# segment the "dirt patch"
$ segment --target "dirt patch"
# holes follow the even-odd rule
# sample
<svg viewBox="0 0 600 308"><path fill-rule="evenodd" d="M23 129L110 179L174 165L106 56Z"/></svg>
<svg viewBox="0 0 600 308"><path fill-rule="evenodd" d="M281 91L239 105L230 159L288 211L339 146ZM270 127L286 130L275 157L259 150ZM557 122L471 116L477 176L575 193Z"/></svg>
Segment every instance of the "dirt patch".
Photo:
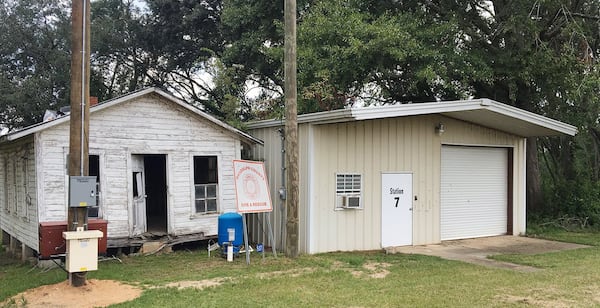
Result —
<svg viewBox="0 0 600 308"><path fill-rule="evenodd" d="M391 272L385 268L391 266L391 264L387 263L372 262L368 262L363 265L364 270L355 270L350 272L355 278L365 277L377 279L382 279L386 277Z"/></svg>
<svg viewBox="0 0 600 308"><path fill-rule="evenodd" d="M573 307L578 306L582 303L579 301L565 298L567 294L563 290L550 287L541 289L539 288L528 289L526 292L527 295L517 295L511 294L511 290L504 290L504 294L495 296L495 298L504 303L512 305L516 304L540 307Z"/></svg>
<svg viewBox="0 0 600 308"><path fill-rule="evenodd" d="M103 307L132 300L140 296L142 292L140 288L111 280L98 280L92 279L87 281L87 284L81 287L73 287L66 281L51 285L47 285L25 291L5 301L2 305L6 305L13 301L15 307L43 307L47 308L58 307Z"/></svg>
<svg viewBox="0 0 600 308"><path fill-rule="evenodd" d="M216 278L214 279L208 279L197 281L180 281L167 284L165 287L173 287L178 289L193 288L200 290L210 287L219 286L229 279L223 278Z"/></svg>
<svg viewBox="0 0 600 308"><path fill-rule="evenodd" d="M302 268L298 269L295 269L283 271L277 271L264 273L260 273L256 276L261 279L266 279L284 275L292 277L298 277L305 274L314 272L316 270L313 268Z"/></svg>
<svg viewBox="0 0 600 308"><path fill-rule="evenodd" d="M585 289L584 292L589 299L593 302L593 305L598 305L600 302L600 286L596 285L592 285Z"/></svg>
<svg viewBox="0 0 600 308"><path fill-rule="evenodd" d="M526 297L509 295L505 295L498 298L499 300L508 304L522 304L540 307L564 308L576 306L577 302L561 299L549 299L537 298L534 296L528 296Z"/></svg>

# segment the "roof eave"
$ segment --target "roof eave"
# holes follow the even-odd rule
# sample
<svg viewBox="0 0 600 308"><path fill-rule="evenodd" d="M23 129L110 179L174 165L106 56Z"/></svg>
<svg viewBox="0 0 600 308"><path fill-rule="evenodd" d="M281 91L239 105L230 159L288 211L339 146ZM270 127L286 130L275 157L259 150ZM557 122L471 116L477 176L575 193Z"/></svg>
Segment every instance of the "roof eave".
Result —
<svg viewBox="0 0 600 308"><path fill-rule="evenodd" d="M150 87L104 102L90 108L90 112L96 112L110 107L148 94L155 93L169 100L173 101L192 112L238 136L246 142L249 143L263 144L263 141L231 126L211 116L194 107L180 99L169 94L164 91L154 87ZM49 127L61 124L70 120L70 115L68 115L51 121L39 123L20 131L0 137L0 142L8 141L12 141L45 129Z"/></svg>
<svg viewBox="0 0 600 308"><path fill-rule="evenodd" d="M320 124L335 123L356 120L353 114L352 109L338 109L340 110L327 111L298 115L297 122L299 124L303 123ZM247 128L254 129L285 126L287 120L283 119L270 119L266 120L261 120L249 123Z"/></svg>
<svg viewBox="0 0 600 308"><path fill-rule="evenodd" d="M519 108L504 104L499 103L491 100L485 99L482 104L482 107L486 108L491 111L513 117L520 120L530 123L554 132L558 135L564 135L575 136L578 132L577 127L557 120L536 114ZM529 135L525 132L524 136L529 137L535 137L540 135Z"/></svg>
<svg viewBox="0 0 600 308"><path fill-rule="evenodd" d="M359 120L367 120L433 114L440 114L476 124L507 132L516 135L526 137L564 135L574 136L577 132L577 127L562 122L488 99L473 99L469 100L425 103L406 104L401 106L391 105L363 108L346 109L302 115L298 116L298 123L326 124ZM285 124L284 120L266 120L254 122L247 126L252 129L281 126ZM476 116L468 115L472 113L479 114L483 112L488 112L494 115L497 125L486 123ZM501 123L504 117L511 119L520 125L510 127Z"/></svg>

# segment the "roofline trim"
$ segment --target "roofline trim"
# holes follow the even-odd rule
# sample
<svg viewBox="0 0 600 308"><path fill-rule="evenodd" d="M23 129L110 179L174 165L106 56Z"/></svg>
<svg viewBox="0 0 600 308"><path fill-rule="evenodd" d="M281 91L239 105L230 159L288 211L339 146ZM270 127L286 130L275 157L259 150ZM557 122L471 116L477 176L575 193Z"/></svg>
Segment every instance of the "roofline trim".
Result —
<svg viewBox="0 0 600 308"><path fill-rule="evenodd" d="M511 117L567 135L574 136L577 132L577 128L569 124L511 106L488 99L474 99L470 100L464 100L408 104L398 105L400 104L346 109L308 114L298 116L298 123L309 123L318 124L333 123L364 120L432 114L441 114L465 111L483 110L488 110L495 113ZM254 122L247 126L252 129L280 126L285 125L285 120L279 120L274 119Z"/></svg>
<svg viewBox="0 0 600 308"><path fill-rule="evenodd" d="M101 103L90 108L90 113L93 112L99 111L124 102L135 99L148 94L155 93L167 99L172 101L207 120L233 133L238 135L250 143L264 144L263 141L225 123L180 99L162 90L155 87L150 87L118 97ZM1 137L0 138L0 142L16 140L28 135L33 134L50 127L61 124L70 120L70 115L67 115L51 121L38 123L16 132L7 134Z"/></svg>

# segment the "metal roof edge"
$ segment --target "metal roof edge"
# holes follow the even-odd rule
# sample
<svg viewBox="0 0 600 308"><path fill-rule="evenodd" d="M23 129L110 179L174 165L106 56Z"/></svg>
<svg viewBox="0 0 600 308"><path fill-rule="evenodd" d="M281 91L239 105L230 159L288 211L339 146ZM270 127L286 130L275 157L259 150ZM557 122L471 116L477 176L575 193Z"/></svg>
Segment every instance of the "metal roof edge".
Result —
<svg viewBox="0 0 600 308"><path fill-rule="evenodd" d="M363 120L383 118L409 116L418 115L435 114L447 112L454 112L479 109L482 102L481 98L476 100L451 101L403 104L389 105L373 107L356 108L352 109L353 117L357 120Z"/></svg>
<svg viewBox="0 0 600 308"><path fill-rule="evenodd" d="M512 106L489 99L483 99L481 105L482 107L491 111L506 115L540 126L547 128L569 136L575 136L578 132L577 127L551 118L528 111Z"/></svg>
<svg viewBox="0 0 600 308"><path fill-rule="evenodd" d="M355 120L355 119L352 113L352 109L339 109L337 110L327 111L305 114L298 115L297 121L299 124L304 123L309 123L320 124L340 122ZM265 128L281 126L285 126L285 119L269 119L265 120L261 120L255 121L248 123L248 128L253 129Z"/></svg>

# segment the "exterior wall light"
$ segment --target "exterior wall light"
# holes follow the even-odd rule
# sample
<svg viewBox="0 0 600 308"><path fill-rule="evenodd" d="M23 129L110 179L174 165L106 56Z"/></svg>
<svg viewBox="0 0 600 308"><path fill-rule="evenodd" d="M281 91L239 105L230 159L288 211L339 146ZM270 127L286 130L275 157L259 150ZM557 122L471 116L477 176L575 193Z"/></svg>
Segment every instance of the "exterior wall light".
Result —
<svg viewBox="0 0 600 308"><path fill-rule="evenodd" d="M436 125L435 129L436 135L437 133L440 137L445 131L445 127L444 124L440 123Z"/></svg>

